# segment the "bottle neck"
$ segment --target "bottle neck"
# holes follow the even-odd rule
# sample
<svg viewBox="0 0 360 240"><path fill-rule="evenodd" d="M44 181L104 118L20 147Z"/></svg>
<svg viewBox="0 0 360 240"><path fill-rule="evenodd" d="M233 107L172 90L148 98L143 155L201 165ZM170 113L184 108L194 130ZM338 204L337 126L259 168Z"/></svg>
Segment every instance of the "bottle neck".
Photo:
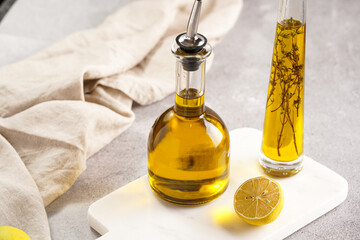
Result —
<svg viewBox="0 0 360 240"><path fill-rule="evenodd" d="M175 102L174 109L175 113L183 117L187 117L188 118L201 116L205 110L204 100L205 86L205 70L206 64L205 60L199 62L192 62L189 66L189 62L184 62L184 59L177 59L176 68L176 85Z"/></svg>
<svg viewBox="0 0 360 240"><path fill-rule="evenodd" d="M299 22L303 25L305 24L306 20L306 6L307 0L279 0L278 21L280 24L289 20L294 20Z"/></svg>

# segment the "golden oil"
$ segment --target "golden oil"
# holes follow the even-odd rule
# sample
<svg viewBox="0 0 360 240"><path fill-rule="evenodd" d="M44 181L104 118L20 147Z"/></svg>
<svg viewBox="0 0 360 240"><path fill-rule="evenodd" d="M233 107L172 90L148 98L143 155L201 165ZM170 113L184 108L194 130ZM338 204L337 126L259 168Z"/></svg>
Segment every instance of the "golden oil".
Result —
<svg viewBox="0 0 360 240"><path fill-rule="evenodd" d="M277 28L271 73L265 117L262 151L267 157L277 161L293 161L303 154L303 117L304 81L305 35L305 25L296 20L289 19L277 24Z"/></svg>
<svg viewBox="0 0 360 240"><path fill-rule="evenodd" d="M214 111L209 108L204 106L204 95L199 96L197 89L186 89L175 95L176 101L175 106L170 108L161 115L155 122L150 133L148 143L148 169L151 188L162 198L168 201L179 204L199 204L213 200L224 192L228 184L229 172L228 168L229 162L229 149L230 145L228 132L224 124L218 115Z"/></svg>
<svg viewBox="0 0 360 240"><path fill-rule="evenodd" d="M268 91L265 116L263 133L262 150L263 160L275 161L270 164L276 164L276 162L281 162L285 165L279 167L279 173L285 175L291 175L290 167L288 173L283 173L287 168L286 163L295 162L302 162L303 147L304 113L304 74L305 52L305 36L306 28L305 24L297 20L290 18L277 23L270 79ZM273 168L272 175L279 175ZM298 169L293 173L299 172Z"/></svg>

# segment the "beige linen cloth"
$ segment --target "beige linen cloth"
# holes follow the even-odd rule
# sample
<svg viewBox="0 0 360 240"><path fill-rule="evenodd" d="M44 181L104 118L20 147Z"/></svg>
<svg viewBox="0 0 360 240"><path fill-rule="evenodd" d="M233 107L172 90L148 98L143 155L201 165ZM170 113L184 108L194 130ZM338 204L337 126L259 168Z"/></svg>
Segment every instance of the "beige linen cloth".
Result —
<svg viewBox="0 0 360 240"><path fill-rule="evenodd" d="M142 105L152 103L165 97L174 90L175 61L170 51L171 46L177 34L185 30L193 0L146 0L132 2L109 17L98 27L73 34L35 55L20 62L0 68L0 225L9 225L25 230L33 240L43 240L50 239L50 234L45 207L70 188L79 175L86 167L86 159L96 152L130 126L134 119L134 114L131 109L133 100ZM242 0L204 0L199 31L208 37L209 42L214 45L232 28L242 7Z"/></svg>

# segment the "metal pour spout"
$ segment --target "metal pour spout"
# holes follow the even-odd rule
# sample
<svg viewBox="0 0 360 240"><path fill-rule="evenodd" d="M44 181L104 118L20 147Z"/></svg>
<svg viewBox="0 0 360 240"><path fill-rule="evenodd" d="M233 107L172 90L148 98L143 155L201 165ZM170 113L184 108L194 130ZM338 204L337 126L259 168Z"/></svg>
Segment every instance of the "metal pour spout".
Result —
<svg viewBox="0 0 360 240"><path fill-rule="evenodd" d="M201 0L195 0L191 13L188 23L187 28L186 37L190 39L194 39L194 37L197 33L200 17L201 8L202 2Z"/></svg>
<svg viewBox="0 0 360 240"><path fill-rule="evenodd" d="M187 27L187 31L184 33L177 36L176 41L179 46L184 53L189 53L191 54L200 52L206 44L207 43L207 39L202 35L197 32L200 19L200 14L201 10L202 0L195 0L190 16Z"/></svg>

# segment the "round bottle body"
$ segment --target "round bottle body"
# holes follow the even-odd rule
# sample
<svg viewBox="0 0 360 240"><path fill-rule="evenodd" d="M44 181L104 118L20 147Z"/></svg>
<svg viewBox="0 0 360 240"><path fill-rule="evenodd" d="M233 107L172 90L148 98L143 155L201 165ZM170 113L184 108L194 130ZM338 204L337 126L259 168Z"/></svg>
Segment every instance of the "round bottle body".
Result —
<svg viewBox="0 0 360 240"><path fill-rule="evenodd" d="M171 107L160 116L155 122L150 132L148 140L148 166L150 186L155 193L163 199L176 204L200 204L213 200L222 194L227 188L229 177L229 155L230 141L228 132L222 120L214 111L206 107L204 113L197 117L193 117L189 118L178 115Z"/></svg>

